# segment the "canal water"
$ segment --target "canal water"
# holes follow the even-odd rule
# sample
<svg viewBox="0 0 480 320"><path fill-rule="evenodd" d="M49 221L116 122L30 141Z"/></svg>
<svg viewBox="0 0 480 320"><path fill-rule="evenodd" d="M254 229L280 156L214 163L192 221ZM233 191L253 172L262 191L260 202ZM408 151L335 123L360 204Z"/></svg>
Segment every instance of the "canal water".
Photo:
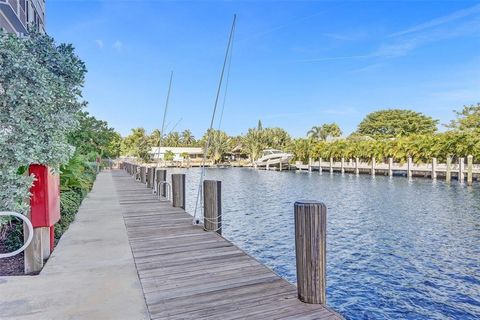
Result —
<svg viewBox="0 0 480 320"><path fill-rule="evenodd" d="M296 200L305 199L321 200L328 206L327 261L327 303L348 319L480 319L480 184L469 187L453 182L450 186L444 182L418 178L410 181L406 178L345 174L280 172L235 168L223 169L207 169L206 179L222 180L223 212L223 235L244 250L291 282L296 282L294 248L293 205ZM193 215L201 169L175 170L187 172L187 211Z"/></svg>

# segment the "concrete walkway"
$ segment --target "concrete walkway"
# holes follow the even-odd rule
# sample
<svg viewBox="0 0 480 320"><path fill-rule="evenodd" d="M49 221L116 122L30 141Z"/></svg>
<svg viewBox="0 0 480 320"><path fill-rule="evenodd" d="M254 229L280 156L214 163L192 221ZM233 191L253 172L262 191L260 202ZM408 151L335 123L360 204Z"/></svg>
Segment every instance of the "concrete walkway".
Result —
<svg viewBox="0 0 480 320"><path fill-rule="evenodd" d="M129 243L118 197L113 184L111 173L107 171L99 174L93 190L84 201L78 213L75 221L64 235L40 275L34 276L0 277L0 319L34 319L38 320L69 319L122 319L135 320L150 319Z"/></svg>

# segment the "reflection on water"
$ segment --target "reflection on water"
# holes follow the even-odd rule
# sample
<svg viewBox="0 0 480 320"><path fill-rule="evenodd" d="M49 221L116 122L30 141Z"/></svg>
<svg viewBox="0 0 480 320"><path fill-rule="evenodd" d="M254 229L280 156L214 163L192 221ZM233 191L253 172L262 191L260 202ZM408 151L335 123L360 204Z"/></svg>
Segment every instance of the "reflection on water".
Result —
<svg viewBox="0 0 480 320"><path fill-rule="evenodd" d="M327 264L327 298L328 304L349 319L480 319L480 186L468 187L454 182L450 185L425 179L390 178L381 176L351 175L262 171L239 169L208 169L206 179L222 180L223 210L223 235L288 280L295 282L293 202L300 199L322 200L328 208ZM169 172L187 171L187 211L193 213L201 169L175 170Z"/></svg>

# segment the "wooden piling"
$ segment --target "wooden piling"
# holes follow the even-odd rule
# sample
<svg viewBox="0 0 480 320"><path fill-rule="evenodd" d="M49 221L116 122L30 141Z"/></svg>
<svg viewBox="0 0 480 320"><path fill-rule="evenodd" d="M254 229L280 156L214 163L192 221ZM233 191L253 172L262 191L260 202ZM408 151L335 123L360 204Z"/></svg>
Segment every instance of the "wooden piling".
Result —
<svg viewBox="0 0 480 320"><path fill-rule="evenodd" d="M146 168L145 166L141 166L140 169L140 182L145 184L146 182Z"/></svg>
<svg viewBox="0 0 480 320"><path fill-rule="evenodd" d="M185 209L185 174L172 174L172 199L173 207L179 207L183 209Z"/></svg>
<svg viewBox="0 0 480 320"><path fill-rule="evenodd" d="M376 161L375 157L372 157L371 162L371 175L374 176L375 176L375 171Z"/></svg>
<svg viewBox="0 0 480 320"><path fill-rule="evenodd" d="M154 170L154 168L150 167L147 168L146 179L146 183L148 188L152 188L154 184L153 176Z"/></svg>
<svg viewBox="0 0 480 320"><path fill-rule="evenodd" d="M464 164L465 166L464 158L462 157L460 157L458 161L459 162L458 171L458 181L461 183L465 182L464 181Z"/></svg>
<svg viewBox="0 0 480 320"><path fill-rule="evenodd" d="M322 158L319 158L319 174L322 174Z"/></svg>
<svg viewBox="0 0 480 320"><path fill-rule="evenodd" d="M163 169L156 169L155 176L155 188L158 188L158 183L166 181L166 178L167 170ZM156 190L156 193L159 194L159 191L162 197L165 197L166 195L166 187L167 186L163 185L161 186L161 190Z"/></svg>
<svg viewBox="0 0 480 320"><path fill-rule="evenodd" d="M297 201L294 205L295 233L296 261L298 298L305 303L316 304L326 304L326 217L327 211L326 207L323 203L315 201Z"/></svg>
<svg viewBox="0 0 480 320"><path fill-rule="evenodd" d="M341 172L343 175L345 171L344 166L344 157L342 157L341 160Z"/></svg>
<svg viewBox="0 0 480 320"><path fill-rule="evenodd" d="M437 170L436 172L437 166L437 158L433 157L435 158L432 158L432 165L431 178L435 180L437 177Z"/></svg>
<svg viewBox="0 0 480 320"><path fill-rule="evenodd" d="M393 158L391 157L389 158L388 159L388 175L389 177L393 177Z"/></svg>
<svg viewBox="0 0 480 320"><path fill-rule="evenodd" d="M412 159L413 158L409 157L407 159L407 176L408 178L412 178Z"/></svg>
<svg viewBox="0 0 480 320"><path fill-rule="evenodd" d="M333 171L333 159L331 156L330 161L330 172L332 175Z"/></svg>
<svg viewBox="0 0 480 320"><path fill-rule="evenodd" d="M467 158L467 185L470 186L473 184L473 157L472 155L468 155Z"/></svg>
<svg viewBox="0 0 480 320"><path fill-rule="evenodd" d="M221 181L209 180L205 180L203 184L204 206L204 231L214 231L221 235L221 217L222 213L221 198Z"/></svg>
<svg viewBox="0 0 480 320"><path fill-rule="evenodd" d="M312 170L312 158L310 157L308 161L309 161L308 164L308 171L311 172Z"/></svg>
<svg viewBox="0 0 480 320"><path fill-rule="evenodd" d="M447 156L446 161L446 182L451 182L451 176L452 162L452 158L451 156Z"/></svg>
<svg viewBox="0 0 480 320"><path fill-rule="evenodd" d="M355 174L358 175L359 173L359 159L357 156L355 159Z"/></svg>
<svg viewBox="0 0 480 320"><path fill-rule="evenodd" d="M50 248L50 227L40 227L41 236L41 240L42 256L43 260L45 260L49 258L51 253Z"/></svg>
<svg viewBox="0 0 480 320"><path fill-rule="evenodd" d="M24 274L34 274L39 272L42 270L44 263L44 249L41 245L45 242L42 242L42 228L33 228L33 236L32 240L30 244L24 251ZM24 222L24 242L27 241L29 234L28 228ZM30 219L30 213L27 214L28 219Z"/></svg>

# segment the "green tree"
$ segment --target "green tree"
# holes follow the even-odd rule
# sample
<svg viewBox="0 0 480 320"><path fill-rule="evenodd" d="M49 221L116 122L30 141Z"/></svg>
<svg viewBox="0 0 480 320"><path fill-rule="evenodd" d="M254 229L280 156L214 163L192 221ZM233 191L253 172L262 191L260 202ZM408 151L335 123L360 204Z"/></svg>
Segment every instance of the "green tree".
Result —
<svg viewBox="0 0 480 320"><path fill-rule="evenodd" d="M287 148L287 150L293 153L294 155L294 160L298 161L307 162L310 157L314 155L314 145L311 139L310 139L299 138L292 141L291 142Z"/></svg>
<svg viewBox="0 0 480 320"><path fill-rule="evenodd" d="M262 131L257 128L254 129L250 128L244 137L242 144L244 148L244 151L249 157L252 162L258 159L262 151L266 146L263 140L263 136Z"/></svg>
<svg viewBox="0 0 480 320"><path fill-rule="evenodd" d="M182 142L180 135L178 132L174 131L175 132L171 132L166 136L163 144L166 146L171 147L177 147L181 146Z"/></svg>
<svg viewBox="0 0 480 320"><path fill-rule="evenodd" d="M123 155L132 156L136 157L142 161L147 162L151 160L151 149L152 147L150 138L146 135L145 129L141 128L135 128L137 129L132 129L132 133L123 139L122 144L121 150Z"/></svg>
<svg viewBox="0 0 480 320"><path fill-rule="evenodd" d="M435 120L421 113L409 110L397 109L389 109L387 110L382 110L370 113L365 117L359 125L357 130L357 134L370 136L378 138L398 137L411 135L412 134L430 134L436 132L438 120Z"/></svg>
<svg viewBox="0 0 480 320"><path fill-rule="evenodd" d="M325 141L330 137L339 137L343 134L339 126L335 123L330 123L332 124L323 124L320 126L315 126L307 132L307 136L312 139L316 140Z"/></svg>
<svg viewBox="0 0 480 320"><path fill-rule="evenodd" d="M171 150L167 150L164 155L164 160L168 161L172 161L174 159L175 155Z"/></svg>
<svg viewBox="0 0 480 320"><path fill-rule="evenodd" d="M114 132L113 136L107 148L106 153L105 155L110 158L116 158L120 156L121 152L121 148L122 140L123 140L120 134L116 132Z"/></svg>
<svg viewBox="0 0 480 320"><path fill-rule="evenodd" d="M149 137L150 143L153 147L158 147L160 144L160 137L161 135L160 130L156 129L154 129L150 135Z"/></svg>
<svg viewBox="0 0 480 320"><path fill-rule="evenodd" d="M265 128L261 133L261 139L263 143L264 144L269 148L282 149L284 148L290 143L291 139L290 135L283 129L281 128Z"/></svg>
<svg viewBox="0 0 480 320"><path fill-rule="evenodd" d="M78 112L77 117L78 125L75 130L69 133L68 140L71 145L75 146L76 152L85 155L92 154L95 156L108 157L110 158L118 156L119 152L118 148L116 148L119 136L114 129L109 127L107 122L99 120L92 116L87 112Z"/></svg>
<svg viewBox="0 0 480 320"><path fill-rule="evenodd" d="M28 209L28 196L33 177L18 174L20 168L24 168L32 163L44 164L58 169L60 165L68 162L75 149L68 143L68 134L77 124L76 114L86 105L81 99L81 92L86 71L85 65L76 55L72 46L65 44L56 44L53 39L47 35L31 32L28 36L20 37L0 31L0 186L0 210L10 210L25 213Z"/></svg>
<svg viewBox="0 0 480 320"><path fill-rule="evenodd" d="M181 143L185 146L190 146L194 144L195 144L195 138L190 130L186 129L188 130L184 130L181 134Z"/></svg>
<svg viewBox="0 0 480 320"><path fill-rule="evenodd" d="M230 139L228 135L223 131L217 130L212 129L207 132L202 140L206 141L210 139L209 147L207 156L209 157L216 163L220 162L223 158L225 154L229 151L230 147Z"/></svg>
<svg viewBox="0 0 480 320"><path fill-rule="evenodd" d="M464 131L480 131L480 103L477 103L477 105L465 105L461 111L455 111L457 118L451 121L447 127L455 130Z"/></svg>

